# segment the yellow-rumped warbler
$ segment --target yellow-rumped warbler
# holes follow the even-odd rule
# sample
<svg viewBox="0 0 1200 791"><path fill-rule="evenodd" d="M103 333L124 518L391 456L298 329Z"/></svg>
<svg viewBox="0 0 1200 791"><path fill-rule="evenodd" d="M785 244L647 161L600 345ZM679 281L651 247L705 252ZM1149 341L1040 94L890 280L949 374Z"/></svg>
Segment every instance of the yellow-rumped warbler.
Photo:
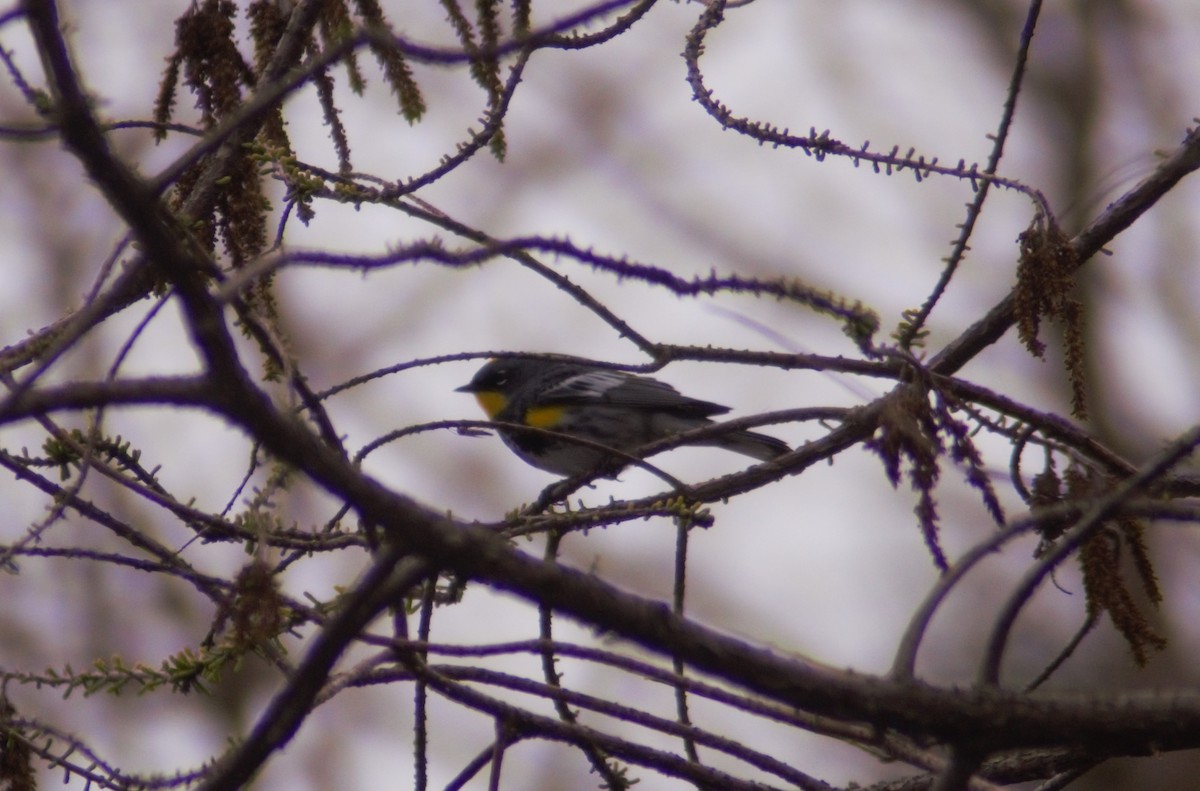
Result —
<svg viewBox="0 0 1200 791"><path fill-rule="evenodd" d="M684 396L668 384L649 378L615 370L530 357L493 359L486 363L468 384L456 390L474 394L490 420L544 429L593 442L627 453L656 440L712 424L711 416L729 412L729 407ZM630 460L583 444L537 432L501 428L496 429L507 446L528 463L543 470L567 476L602 470L611 477L628 464ZM741 429L695 443L725 448L766 462L792 450L780 439Z"/></svg>

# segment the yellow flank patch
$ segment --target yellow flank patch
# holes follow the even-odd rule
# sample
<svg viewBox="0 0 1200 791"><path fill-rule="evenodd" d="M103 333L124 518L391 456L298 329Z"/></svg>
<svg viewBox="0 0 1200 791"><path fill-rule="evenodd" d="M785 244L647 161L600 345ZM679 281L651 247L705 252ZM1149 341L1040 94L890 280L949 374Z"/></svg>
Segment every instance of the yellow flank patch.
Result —
<svg viewBox="0 0 1200 791"><path fill-rule="evenodd" d="M477 401L489 419L494 419L497 415L505 406L507 402L506 398L502 393L495 391L480 391L475 393Z"/></svg>
<svg viewBox="0 0 1200 791"><path fill-rule="evenodd" d="M540 407L532 407L526 410L523 423L528 426L547 429L553 429L558 425L566 409L561 406L542 406Z"/></svg>

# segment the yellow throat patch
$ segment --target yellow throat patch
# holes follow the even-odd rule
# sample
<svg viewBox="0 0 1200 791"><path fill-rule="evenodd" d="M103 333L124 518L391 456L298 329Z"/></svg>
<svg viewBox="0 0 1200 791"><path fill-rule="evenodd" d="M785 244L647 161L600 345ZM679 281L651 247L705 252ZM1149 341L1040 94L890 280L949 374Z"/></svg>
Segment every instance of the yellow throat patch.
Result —
<svg viewBox="0 0 1200 791"><path fill-rule="evenodd" d="M521 424L536 428L553 429L558 425L565 411L565 407L557 405L531 407L526 410ZM497 391L480 391L475 393L477 401L489 419L495 420L501 411L506 407L508 400L503 394Z"/></svg>
<svg viewBox="0 0 1200 791"><path fill-rule="evenodd" d="M507 402L507 398L501 393L497 391L480 391L475 393L477 401L489 419L494 419L505 406Z"/></svg>

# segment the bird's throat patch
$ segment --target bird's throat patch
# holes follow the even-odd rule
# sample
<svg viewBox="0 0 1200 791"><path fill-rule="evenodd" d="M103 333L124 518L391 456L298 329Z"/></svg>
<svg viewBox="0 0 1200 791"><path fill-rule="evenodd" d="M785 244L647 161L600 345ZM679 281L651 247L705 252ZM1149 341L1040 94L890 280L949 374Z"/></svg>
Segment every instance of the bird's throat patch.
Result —
<svg viewBox="0 0 1200 791"><path fill-rule="evenodd" d="M494 419L497 415L505 406L507 402L506 398L502 393L494 391L480 391L475 394L477 401L489 419Z"/></svg>

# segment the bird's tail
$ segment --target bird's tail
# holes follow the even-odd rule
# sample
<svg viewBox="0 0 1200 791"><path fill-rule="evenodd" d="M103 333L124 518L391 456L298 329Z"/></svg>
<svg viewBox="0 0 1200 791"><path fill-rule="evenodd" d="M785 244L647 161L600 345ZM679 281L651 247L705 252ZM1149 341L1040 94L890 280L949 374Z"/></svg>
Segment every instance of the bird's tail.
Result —
<svg viewBox="0 0 1200 791"><path fill-rule="evenodd" d="M769 461L790 452L792 448L783 441L771 436L749 431L739 431L722 435L704 444L717 446L755 458L762 461Z"/></svg>

